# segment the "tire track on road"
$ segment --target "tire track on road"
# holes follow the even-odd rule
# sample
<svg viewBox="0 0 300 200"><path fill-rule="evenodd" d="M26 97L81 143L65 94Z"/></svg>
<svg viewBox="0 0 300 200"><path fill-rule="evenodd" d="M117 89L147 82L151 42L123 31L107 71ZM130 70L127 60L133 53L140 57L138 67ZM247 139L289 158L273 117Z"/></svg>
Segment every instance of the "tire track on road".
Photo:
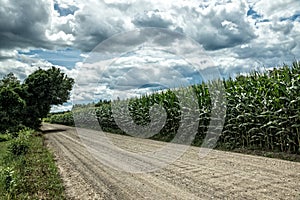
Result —
<svg viewBox="0 0 300 200"><path fill-rule="evenodd" d="M61 162L68 162L71 166L68 171L73 172L82 178L90 188L88 195L80 194L76 195L76 191L69 192L71 199L165 199L275 199L300 199L300 163L289 162L280 160L212 150L206 157L200 159L198 156L199 148L192 147L180 158L166 167L153 172L133 174L112 169L100 162L88 152L82 141L91 142L94 146L101 145L106 148L110 148L96 140L95 134L99 134L99 132L91 130L87 130L79 137L74 128L58 125L45 125L44 130L55 129L60 130L65 129L65 131L52 132L45 136L48 140L51 148L58 157ZM124 136L114 135L107 133L109 137L113 138L114 144L123 149L134 153L138 153L156 150L166 144L162 142ZM75 186L77 181L65 175L64 175L63 176L73 180ZM167 159L167 154L160 159ZM61 168L68 166L63 164ZM87 187L84 183L82 187ZM79 131L85 131L84 128Z"/></svg>

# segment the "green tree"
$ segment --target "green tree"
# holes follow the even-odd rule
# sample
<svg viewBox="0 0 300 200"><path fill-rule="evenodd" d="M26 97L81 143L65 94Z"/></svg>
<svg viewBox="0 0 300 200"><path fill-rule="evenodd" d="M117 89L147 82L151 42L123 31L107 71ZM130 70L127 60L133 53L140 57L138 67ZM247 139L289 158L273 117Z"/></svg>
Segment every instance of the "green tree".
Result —
<svg viewBox="0 0 300 200"><path fill-rule="evenodd" d="M12 127L18 126L21 122L22 116L21 112L25 107L26 103L25 103L24 99L22 99L20 95L23 93L23 90L19 80L15 77L13 73L10 73L4 77L0 82L0 131L3 131Z"/></svg>
<svg viewBox="0 0 300 200"><path fill-rule="evenodd" d="M8 87L13 88L22 86L20 85L20 81L17 78L13 73L10 73L5 76L3 78L0 82L0 87Z"/></svg>
<svg viewBox="0 0 300 200"><path fill-rule="evenodd" d="M52 105L60 105L67 101L70 97L70 92L72 89L74 82L74 80L61 72L62 71L58 68L53 67L47 70L39 69L27 77L24 82L23 87L25 91L25 95L24 98L26 102L26 108L23 112L24 119L23 121L24 125L31 127L37 128L40 124L41 118L46 117L50 110Z"/></svg>

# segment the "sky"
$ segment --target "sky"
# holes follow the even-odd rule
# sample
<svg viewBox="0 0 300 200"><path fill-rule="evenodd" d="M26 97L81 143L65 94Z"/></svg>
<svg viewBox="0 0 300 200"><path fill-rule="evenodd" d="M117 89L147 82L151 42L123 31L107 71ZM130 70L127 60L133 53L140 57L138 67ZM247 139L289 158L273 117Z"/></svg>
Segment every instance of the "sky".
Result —
<svg viewBox="0 0 300 200"><path fill-rule="evenodd" d="M291 63L300 58L300 0L171 0L56 0L28 0L24 1L14 0L0 0L0 78L12 71L21 81L38 68L47 69L52 66L58 67L69 76L74 78L76 82L75 88L72 94L72 100L63 105L53 107L52 111L66 110L72 108L72 101L79 102L89 102L114 96L126 97L146 91L151 91L159 89L195 83L201 80L200 76L187 60L156 47L172 44L165 38L155 40L156 48L147 46L143 46L144 36L149 36L147 41L154 41L156 31L144 31L136 35L137 30L144 30L150 27L170 31L169 36L173 31L175 37L185 37L178 46L185 48L190 41L197 43L218 69L222 77L226 77L246 73L252 70L263 70L267 68ZM117 55L118 59L113 59ZM104 64L108 65L101 68Z"/></svg>

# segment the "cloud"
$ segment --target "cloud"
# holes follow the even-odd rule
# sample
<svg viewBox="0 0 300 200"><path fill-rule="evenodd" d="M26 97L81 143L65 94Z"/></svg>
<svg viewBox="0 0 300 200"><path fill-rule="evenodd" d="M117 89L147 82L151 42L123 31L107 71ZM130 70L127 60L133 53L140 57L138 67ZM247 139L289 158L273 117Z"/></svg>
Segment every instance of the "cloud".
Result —
<svg viewBox="0 0 300 200"><path fill-rule="evenodd" d="M51 6L51 2L43 0L39 1L30 0L26 1L20 1L14 0L10 1L0 0L1 7L0 12L0 39L1 49L25 48L30 47L42 47L47 48L49 47L48 40L45 35L45 28L49 22L50 18Z"/></svg>
<svg viewBox="0 0 300 200"><path fill-rule="evenodd" d="M160 12L159 10L153 10L155 11L150 11L142 13L143 14L138 14L132 19L132 23L136 25L138 27L150 27L167 28L174 23L172 22L171 18L173 17L169 16L165 16L163 15L167 13Z"/></svg>
<svg viewBox="0 0 300 200"><path fill-rule="evenodd" d="M97 62L92 63L89 61L85 63L79 68L77 69L80 76L76 80L77 84L74 91L74 98L75 102L80 102L87 99L91 101L96 101L100 99L121 98L128 98L153 91L153 85L161 85L168 88L173 88L185 86L194 83L199 83L202 81L201 72L196 69L184 59L175 55L162 51L144 48L145 49L138 49L130 54L110 61L104 60L105 65L99 60L89 57L93 61L97 60ZM149 85L149 88L145 88L144 85Z"/></svg>
<svg viewBox="0 0 300 200"><path fill-rule="evenodd" d="M1 78L5 76L7 74L11 72L15 74L19 79L24 80L27 76L29 74L33 72L34 70L33 68L26 64L22 62L14 60L3 60L5 61L0 61L0 66L1 64L0 71L0 76Z"/></svg>
<svg viewBox="0 0 300 200"><path fill-rule="evenodd" d="M73 105L71 101L67 101L69 102L62 104L64 105L58 105L52 106L50 112L54 112L53 113L57 112L70 111L72 109Z"/></svg>
<svg viewBox="0 0 300 200"><path fill-rule="evenodd" d="M0 48L21 48L36 47L50 49L67 46L79 49L85 52L89 52L100 43L110 37L118 33L132 30L139 27L153 27L166 28L180 32L187 35L197 41L207 50L212 51L224 48L233 48L237 46L252 43L261 33L261 29L271 31L269 32L283 31L285 35L293 30L293 23L287 23L285 24L280 22L279 18L294 16L297 12L297 6L300 1L291 0L287 3L283 1L239 1L235 0L229 1L184 1L178 0L171 3L167 1L158 3L159 1L93 1L94 0L83 1L79 0L75 1L57 0L53 1L45 1L33 2L28 1L21 3L10 1L2 10L1 16L2 16L0 33L4 39ZM263 27L255 24L262 22L267 22L261 20L268 20L272 21L273 25L269 27ZM278 10L275 18L271 11ZM294 5L292 9L287 9L287 5ZM19 13L19 15L9 15L5 13ZM8 18L14 21L20 23L10 23Z"/></svg>
<svg viewBox="0 0 300 200"><path fill-rule="evenodd" d="M74 45L84 51L89 51L102 41L115 34L141 27L149 27L166 28L186 34L196 40L208 50L212 50L230 47L249 42L256 37L253 27L248 22L246 13L248 8L246 2L242 1L229 1L222 4L213 1L201 7L200 3L196 1L183 2L181 1L174 1L174 3L158 3L154 1L135 1L131 4L121 3L118 1L110 1L107 3L100 1L90 1L75 13L73 23L75 24L74 32L75 38ZM100 10L103 12L98 12Z"/></svg>
<svg viewBox="0 0 300 200"><path fill-rule="evenodd" d="M39 49L27 51L23 52L24 51L19 51L18 57L24 57L22 58L27 59L29 58L22 55L26 55L35 59L39 59L47 61L53 65L63 66L69 69L72 69L78 62L82 62L85 55L81 54L81 51L72 49L70 48L65 48L67 49L51 50L41 50Z"/></svg>
<svg viewBox="0 0 300 200"><path fill-rule="evenodd" d="M77 75L76 67L74 68L68 68L64 66L60 65L56 65L46 60L39 58L37 55L29 53L28 54L20 53L16 51L13 57L9 59L6 59L0 60L0 77L2 77L11 72L14 73L22 82L29 75L35 71L40 68L45 70L50 68L54 66L61 69L62 72L66 74L70 77L75 78ZM80 66L81 62L77 62L74 66Z"/></svg>
<svg viewBox="0 0 300 200"><path fill-rule="evenodd" d="M17 58L18 51L16 50L1 50L0 48L0 61L3 60L15 58Z"/></svg>
<svg viewBox="0 0 300 200"><path fill-rule="evenodd" d="M54 10L54 5L53 1L49 0L34 1L34 0L23 1L11 0L13 1L0 0L1 7L0 12L0 60L10 59L13 58L18 59L16 51L30 51L30 49L47 49L52 50L66 47L71 45L74 39L71 24L72 15L64 16L60 17L59 13Z"/></svg>
<svg viewBox="0 0 300 200"><path fill-rule="evenodd" d="M166 54L162 57L145 55L140 52L131 52L133 47L144 42L153 46L168 46L173 49L175 42L172 37L166 37L162 34L156 34L148 29L139 33L132 31L137 28L154 27L175 31L177 35L183 34L191 38L204 48L205 52L199 55L200 58L206 55L210 56L212 60L220 69L222 75L226 76L255 69L259 70L261 66L271 67L286 63L290 63L295 59L299 59L300 51L300 0L215 0L207 1L189 0L185 1L179 0L170 1L152 0L102 0L46 0L34 1L0 0L0 75L6 74L10 71L16 73L18 77L22 79L39 67L46 68L54 65L59 67L70 76L75 77L80 72L81 66L85 66L85 73L77 78L77 84L86 84L85 88L76 97L84 101L93 99L97 95L108 96L113 94L113 81L124 87L122 95L126 97L126 91L131 95L137 91L132 88L145 84L170 84L171 75L166 66L173 66L172 70L177 72L184 77L181 81L187 82L198 77L191 68L186 68L184 64ZM123 52L127 53L117 62L102 74L92 64L100 58L108 64L111 59ZM83 57L88 60L92 56L88 53L100 43L102 43L101 51L92 52L100 56L90 63L84 62ZM180 53L190 50L191 44L187 42L178 44ZM137 63L154 67L150 68L137 70ZM160 65L165 66L160 69L157 76L148 75L158 73L154 71ZM115 43L110 43L106 40L111 37L115 37ZM101 75L103 85L99 87L98 79ZM128 33L126 37L122 34L117 35L124 32ZM149 91L146 87L144 91Z"/></svg>
<svg viewBox="0 0 300 200"><path fill-rule="evenodd" d="M300 11L299 9L300 7L300 2L297 0L275 0L277 1L269 0L259 0L261 1L256 1L254 4L253 9L257 11L257 13L258 13L265 18L269 19L273 19L275 20L281 18L293 16L296 13Z"/></svg>
<svg viewBox="0 0 300 200"><path fill-rule="evenodd" d="M207 4L203 7L191 7L177 8L177 10L183 13L182 18L183 29L184 33L191 37L203 45L206 50L215 50L223 48L228 48L232 47L249 42L257 36L254 34L254 30L249 22L245 13L247 12L247 6L246 2L242 1L229 1L223 4L212 1L211 3Z"/></svg>

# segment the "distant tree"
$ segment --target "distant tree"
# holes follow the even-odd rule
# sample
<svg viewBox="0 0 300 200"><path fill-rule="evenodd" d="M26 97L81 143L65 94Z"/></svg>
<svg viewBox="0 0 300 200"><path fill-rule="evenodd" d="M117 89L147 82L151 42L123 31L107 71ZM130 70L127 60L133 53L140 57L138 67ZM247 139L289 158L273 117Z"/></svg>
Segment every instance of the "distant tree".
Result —
<svg viewBox="0 0 300 200"><path fill-rule="evenodd" d="M39 69L30 75L25 80L23 86L25 93L24 98L26 102L26 108L23 112L24 119L23 120L24 125L31 127L36 128L40 125L41 119L47 116L50 111L52 105L60 105L67 101L70 97L70 93L72 89L74 83L74 79L68 77L68 76L61 72L59 68L53 67L47 70Z"/></svg>

